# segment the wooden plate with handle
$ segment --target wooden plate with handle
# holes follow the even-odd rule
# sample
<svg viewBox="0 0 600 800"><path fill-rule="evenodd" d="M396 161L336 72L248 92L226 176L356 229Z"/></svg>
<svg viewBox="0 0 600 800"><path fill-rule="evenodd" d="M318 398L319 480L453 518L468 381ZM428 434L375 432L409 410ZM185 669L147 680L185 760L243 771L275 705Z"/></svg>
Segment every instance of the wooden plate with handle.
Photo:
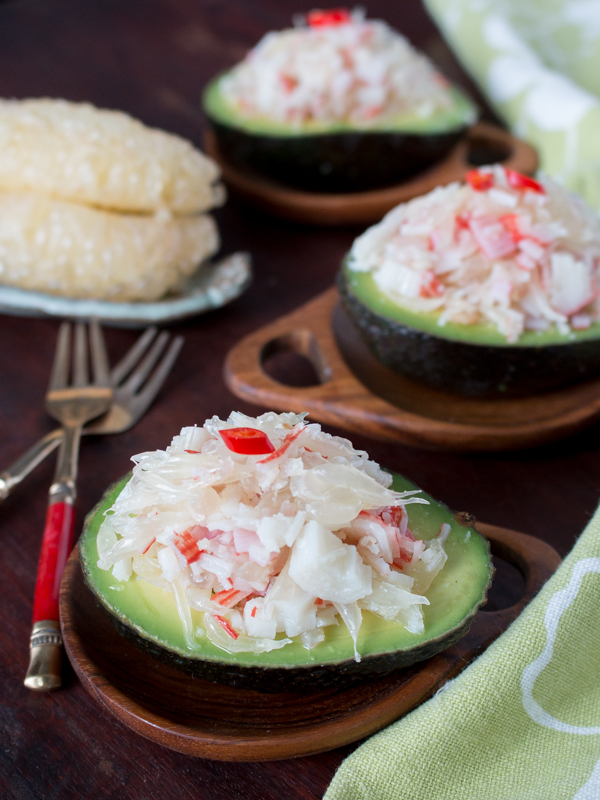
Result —
<svg viewBox="0 0 600 800"><path fill-rule="evenodd" d="M600 378L542 394L520 398L490 399L467 398L435 390L402 377L379 362L365 345L340 305L337 290L332 288L293 312L246 336L228 354L225 365L225 380L234 394L255 404L282 411L308 412L311 419L385 441L392 441L428 449L452 451L498 451L535 446L555 440L582 429L600 418ZM314 368L316 383L309 386L286 385L267 373L266 366L271 358L283 353L297 353L309 360Z"/></svg>
<svg viewBox="0 0 600 800"><path fill-rule="evenodd" d="M477 528L490 539L493 553L516 567L524 578L524 595L508 608L479 612L466 636L451 648L426 661L381 678L347 688L310 693L267 694L236 689L194 678L155 660L119 634L84 583L76 547L68 561L61 588L61 624L66 651L81 682L106 710L135 732L166 747L193 756L226 761L250 761L275 760L324 752L358 740L398 719L433 694L501 634L529 602L561 562L554 548L536 538L482 523ZM501 597L503 588L495 577L487 607L493 607L494 596Z"/></svg>
<svg viewBox="0 0 600 800"><path fill-rule="evenodd" d="M288 220L322 226L351 225L367 225L378 221L390 210L399 204L426 193L438 186L464 179L466 173L477 164L500 162L505 166L523 173L532 174L538 167L538 158L534 148L496 125L482 122L471 127L445 159L427 170L395 186L363 192L334 194L310 192L291 188L249 170L241 170L227 161L220 153L214 136L210 130L204 138L204 150L220 165L224 181L234 193L261 209Z"/></svg>

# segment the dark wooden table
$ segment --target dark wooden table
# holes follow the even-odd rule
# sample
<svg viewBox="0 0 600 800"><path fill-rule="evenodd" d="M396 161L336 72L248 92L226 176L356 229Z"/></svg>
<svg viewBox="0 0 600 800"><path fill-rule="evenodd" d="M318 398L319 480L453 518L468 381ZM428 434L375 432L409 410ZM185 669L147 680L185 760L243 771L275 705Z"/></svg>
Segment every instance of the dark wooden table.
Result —
<svg viewBox="0 0 600 800"><path fill-rule="evenodd" d="M194 760L143 740L105 714L68 670L63 691L39 696L23 688L36 564L53 464L48 460L0 508L0 592L3 623L0 627L0 797L22 800L81 798L193 798L197 800L268 800L320 798L339 763L354 747L313 757L283 762L235 764ZM235 62L265 31L287 26L293 13L304 7L289 0L10 0L0 3L0 97L56 96L126 110L146 123L174 131L200 145L204 125L198 102L202 87L212 75ZM127 471L132 453L164 447L181 427L239 408L252 414L261 412L232 397L222 379L222 362L229 348L243 335L289 311L331 285L340 260L357 231L321 230L278 222L231 201L217 213L225 253L247 248L254 255L255 281L250 290L231 306L175 328L187 338L183 353L157 403L134 429L120 436L85 440L82 446L77 510L80 521L110 482ZM540 536L565 554L594 511L600 491L600 429L596 427L570 440L531 452L469 456L424 452L353 437L379 462L406 475L453 508L469 510L480 519ZM52 427L42 408L55 339L57 322L0 316L0 470ZM462 82L467 83L417 0L394 3L371 0L368 13L388 19ZM110 354L116 359L136 339L134 331L109 331Z"/></svg>

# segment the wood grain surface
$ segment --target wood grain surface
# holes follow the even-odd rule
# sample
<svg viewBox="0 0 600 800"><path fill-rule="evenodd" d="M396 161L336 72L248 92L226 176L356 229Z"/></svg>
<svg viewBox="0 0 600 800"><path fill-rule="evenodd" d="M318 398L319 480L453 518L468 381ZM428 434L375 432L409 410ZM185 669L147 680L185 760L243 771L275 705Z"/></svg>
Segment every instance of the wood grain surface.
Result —
<svg viewBox="0 0 600 800"><path fill-rule="evenodd" d="M429 697L490 645L522 611L561 562L558 553L542 539L481 523L478 527L490 541L492 551L523 573L524 592L517 602L503 609L480 610L466 635L451 647L428 660L378 678L345 687L311 692L270 694L233 688L186 675L174 667L158 662L118 632L85 583L76 547L70 556L61 588L61 626L66 650L77 675L94 698L114 716L142 737L188 755L227 761L268 761L321 753L349 744L387 726Z"/></svg>
<svg viewBox="0 0 600 800"><path fill-rule="evenodd" d="M319 800L339 763L357 744L315 756L276 762L234 764L193 758L163 748L136 735L100 707L69 670L63 691L40 696L23 689L34 585L47 490L52 479L53 463L45 463L0 506L1 541L0 582L3 622L0 631L0 797L15 800L124 800ZM58 96L126 110L146 122L180 134L200 145L205 127L198 103L202 86L215 73L232 65L266 30L284 27L301 5L291 0L6 0L0 4L0 97ZM254 414L262 410L235 398L226 387L221 374L226 353L242 337L302 305L332 285L340 261L360 229L319 229L278 221L231 200L217 215L225 252L248 249L254 255L255 281L248 292L230 306L173 329L187 338L181 356L156 403L135 428L119 436L85 440L82 444L77 512L80 523L111 481L128 471L131 454L164 447L181 427L238 409ZM597 426L557 444L517 453L464 455L432 453L353 434L353 441L386 466L405 475L454 509L467 509L481 519L543 538L564 556L593 513L600 494L600 430ZM42 410L58 326L58 322L0 316L0 470L9 464L53 425ZM427 51L450 76L468 85L418 0L395 3L371 0L368 13L386 18ZM109 330L107 336L111 359L116 361L135 341L136 332ZM510 585L520 578L499 561Z"/></svg>
<svg viewBox="0 0 600 800"><path fill-rule="evenodd" d="M240 170L221 155L213 131L208 131L204 139L205 151L220 164L224 181L233 193L253 206L287 220L321 226L366 225L378 222L386 213L399 204L431 191L438 186L461 180L477 162L474 157L477 151L488 151L490 160L501 161L505 167L533 175L538 165L537 153L533 147L499 127L485 122L474 124L445 159L418 175L391 187L355 193L337 194L316 193L292 189L249 170Z"/></svg>

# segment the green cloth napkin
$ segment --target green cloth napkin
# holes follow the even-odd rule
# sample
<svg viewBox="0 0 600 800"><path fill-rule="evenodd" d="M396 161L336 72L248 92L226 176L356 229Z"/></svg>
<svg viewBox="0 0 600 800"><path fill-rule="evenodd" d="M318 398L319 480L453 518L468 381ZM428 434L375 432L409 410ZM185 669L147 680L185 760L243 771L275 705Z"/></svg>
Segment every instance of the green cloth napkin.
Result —
<svg viewBox="0 0 600 800"><path fill-rule="evenodd" d="M425 704L368 740L341 764L325 796L325 800L568 800L600 800L600 508L563 564L515 622L483 655Z"/></svg>
<svg viewBox="0 0 600 800"><path fill-rule="evenodd" d="M515 134L528 141L538 149L541 169L584 197L593 208L600 211L600 0L424 0L425 5L465 68L477 82L495 110Z"/></svg>

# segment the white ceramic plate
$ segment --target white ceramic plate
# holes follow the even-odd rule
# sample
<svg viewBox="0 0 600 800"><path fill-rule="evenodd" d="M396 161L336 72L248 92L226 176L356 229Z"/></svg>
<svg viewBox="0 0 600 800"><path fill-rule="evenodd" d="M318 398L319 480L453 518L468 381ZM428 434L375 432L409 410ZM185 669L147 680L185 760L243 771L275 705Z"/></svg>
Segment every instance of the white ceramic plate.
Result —
<svg viewBox="0 0 600 800"><path fill-rule="evenodd" d="M186 282L179 292L154 302L117 302L69 298L0 285L0 313L22 316L71 318L76 319L98 318L104 325L115 327L142 328L150 324L165 324L201 314L229 303L243 293L251 281L251 258L248 253L238 252L212 263L202 265Z"/></svg>

